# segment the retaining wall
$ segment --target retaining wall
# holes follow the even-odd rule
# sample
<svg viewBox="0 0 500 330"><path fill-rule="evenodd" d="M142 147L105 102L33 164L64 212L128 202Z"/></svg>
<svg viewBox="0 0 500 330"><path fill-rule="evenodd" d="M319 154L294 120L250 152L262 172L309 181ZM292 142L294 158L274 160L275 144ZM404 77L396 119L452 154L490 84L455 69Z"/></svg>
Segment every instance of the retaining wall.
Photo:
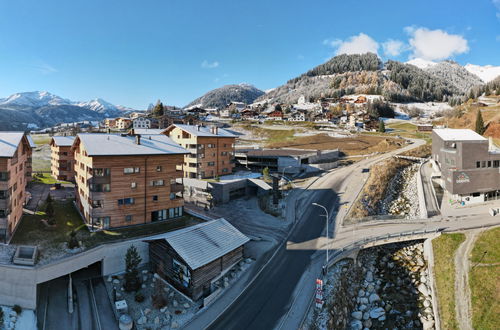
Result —
<svg viewBox="0 0 500 330"><path fill-rule="evenodd" d="M423 187L422 176L421 172L423 165L427 163L428 162L424 162L419 165L417 179L417 191L418 195L419 207L420 218L424 219L428 219L427 207L425 199L424 191Z"/></svg>

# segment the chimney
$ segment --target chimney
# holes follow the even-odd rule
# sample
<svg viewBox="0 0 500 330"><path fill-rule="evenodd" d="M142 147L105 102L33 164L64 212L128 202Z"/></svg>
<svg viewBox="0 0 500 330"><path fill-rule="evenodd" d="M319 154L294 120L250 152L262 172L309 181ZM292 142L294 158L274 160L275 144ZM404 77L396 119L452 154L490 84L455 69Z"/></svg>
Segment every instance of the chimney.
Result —
<svg viewBox="0 0 500 330"><path fill-rule="evenodd" d="M135 143L138 145L142 144L141 143L141 135L137 134L139 135L135 135Z"/></svg>
<svg viewBox="0 0 500 330"><path fill-rule="evenodd" d="M200 131L200 127L201 129L200 125L196 125L197 131Z"/></svg>
<svg viewBox="0 0 500 330"><path fill-rule="evenodd" d="M133 135L131 136L135 135L135 131L133 127L130 131L130 135Z"/></svg>
<svg viewBox="0 0 500 330"><path fill-rule="evenodd" d="M219 134L218 133L218 127L214 125L214 126L211 127L211 133L215 135Z"/></svg>

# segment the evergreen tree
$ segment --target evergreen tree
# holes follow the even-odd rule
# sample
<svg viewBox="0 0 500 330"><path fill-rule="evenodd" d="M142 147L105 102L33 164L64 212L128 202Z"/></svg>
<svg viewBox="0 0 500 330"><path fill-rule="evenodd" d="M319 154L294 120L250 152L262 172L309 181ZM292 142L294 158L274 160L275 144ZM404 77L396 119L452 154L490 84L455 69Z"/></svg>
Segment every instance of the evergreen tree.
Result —
<svg viewBox="0 0 500 330"><path fill-rule="evenodd" d="M46 200L45 210L45 214L46 212L47 217L52 218L54 215L54 209L51 196L49 193Z"/></svg>
<svg viewBox="0 0 500 330"><path fill-rule="evenodd" d="M379 123L379 127L378 131L382 133L385 133L386 132L385 125L384 121L382 120L381 119Z"/></svg>
<svg viewBox="0 0 500 330"><path fill-rule="evenodd" d="M161 101L159 99L154 107L153 106L152 112L153 116L158 117L159 117L163 116L164 112L164 107Z"/></svg>
<svg viewBox="0 0 500 330"><path fill-rule="evenodd" d="M269 168L267 167L265 167L262 172L262 173L264 177L264 179L268 180L270 177L269 172Z"/></svg>
<svg viewBox="0 0 500 330"><path fill-rule="evenodd" d="M475 130L478 134L483 135L485 131L484 123L481 112L482 111L478 110L476 119Z"/></svg>
<svg viewBox="0 0 500 330"><path fill-rule="evenodd" d="M136 247L133 244L127 251L125 258L126 268L126 272L124 277L125 279L125 284L124 286L126 291L130 292L131 291L137 291L140 287L141 283L140 283L138 267L142 260L137 251Z"/></svg>

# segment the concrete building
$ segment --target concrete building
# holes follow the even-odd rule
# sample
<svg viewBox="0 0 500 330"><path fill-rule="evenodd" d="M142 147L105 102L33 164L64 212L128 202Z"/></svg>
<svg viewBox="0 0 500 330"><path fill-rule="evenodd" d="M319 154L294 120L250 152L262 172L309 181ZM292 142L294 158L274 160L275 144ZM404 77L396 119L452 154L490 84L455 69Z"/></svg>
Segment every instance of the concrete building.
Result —
<svg viewBox="0 0 500 330"><path fill-rule="evenodd" d="M50 145L51 147L51 174L53 178L57 180L70 181L74 180L74 171L73 166L74 160L73 153L71 149L75 138L74 136L56 136L51 139Z"/></svg>
<svg viewBox="0 0 500 330"><path fill-rule="evenodd" d="M224 129L219 128L215 126L188 125L174 124L167 128L164 133L172 139L190 152L185 156L183 170L185 178L211 178L232 173L234 166L233 158L236 135Z"/></svg>
<svg viewBox="0 0 500 330"><path fill-rule="evenodd" d="M243 258L244 246L249 240L246 236L224 219L220 219L207 222L166 234L164 238L150 241L150 256L151 270L167 281L180 291L195 300L209 296L216 288L214 283Z"/></svg>
<svg viewBox="0 0 500 330"><path fill-rule="evenodd" d="M443 188L451 194L454 199L465 204L482 202L492 200L500 199L500 151L487 139L469 129L456 129L445 128L432 130L432 157L438 177L440 176Z"/></svg>
<svg viewBox="0 0 500 330"><path fill-rule="evenodd" d="M292 149L273 149L251 148L240 148L235 150L235 157L237 165L255 171L260 171L267 167L273 172L299 173L302 172L313 172L321 170L326 170L337 167L339 153L338 149L332 150L314 150Z"/></svg>
<svg viewBox="0 0 500 330"><path fill-rule="evenodd" d="M0 242L8 242L20 221L23 213L23 207L26 197L26 185L32 175L31 164L31 158L32 150L27 136L22 132L0 132Z"/></svg>
<svg viewBox="0 0 500 330"><path fill-rule="evenodd" d="M78 207L88 226L93 229L113 228L162 221L182 216L184 201L182 197L182 184L177 182L176 178L182 178L182 172L175 169L182 164L186 150L164 135L151 135L147 136L119 134L79 134L76 138L72 148L75 160L76 199Z"/></svg>
<svg viewBox="0 0 500 330"><path fill-rule="evenodd" d="M130 118L120 117L118 118L116 118L115 127L120 130L125 130L129 128L132 124L132 120Z"/></svg>

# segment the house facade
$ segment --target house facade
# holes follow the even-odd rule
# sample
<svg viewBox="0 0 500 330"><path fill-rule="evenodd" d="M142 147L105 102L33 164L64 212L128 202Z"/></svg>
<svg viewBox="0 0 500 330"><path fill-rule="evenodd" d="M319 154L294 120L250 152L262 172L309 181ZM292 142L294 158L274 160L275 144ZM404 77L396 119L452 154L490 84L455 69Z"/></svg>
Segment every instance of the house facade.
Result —
<svg viewBox="0 0 500 330"><path fill-rule="evenodd" d="M495 147L485 138L471 130L467 129L446 129L434 129L432 132L432 157L435 166L435 170L440 173L441 183L444 189L448 191L454 199L466 204L482 202L492 200L500 199L500 151Z"/></svg>
<svg viewBox="0 0 500 330"><path fill-rule="evenodd" d="M209 127L198 125L186 125L174 124L167 128L164 134L168 135L172 140L176 142L189 151L189 154L185 155L183 167L184 177L191 178L211 178L232 173L234 166L234 148L236 137L237 136L228 131L214 126Z"/></svg>
<svg viewBox="0 0 500 330"><path fill-rule="evenodd" d="M51 149L51 174L53 178L57 180L68 181L73 181L74 177L74 171L73 166L74 160L73 153L71 149L75 138L74 136L56 136L52 138L50 143Z"/></svg>
<svg viewBox="0 0 500 330"><path fill-rule="evenodd" d="M169 233L158 239L149 241L149 249L151 270L171 284L177 289L196 301L211 294L216 288L214 283L243 258L245 244L250 240L228 222L221 218Z"/></svg>
<svg viewBox="0 0 500 330"><path fill-rule="evenodd" d="M88 226L94 230L144 224L176 218L182 216L184 201L182 197L182 172L176 169L182 162L187 151L164 135L87 134L79 134L76 138L72 148L75 160L76 199L79 210Z"/></svg>
<svg viewBox="0 0 500 330"><path fill-rule="evenodd" d="M132 127L135 129L147 129L151 128L151 121L149 118L143 117L138 117L132 120Z"/></svg>
<svg viewBox="0 0 500 330"><path fill-rule="evenodd" d="M26 185L32 174L31 165L31 161L32 150L27 137L23 132L0 132L0 241L5 243L9 241L12 234L19 223L23 213L23 208L26 198Z"/></svg>
<svg viewBox="0 0 500 330"><path fill-rule="evenodd" d="M120 130L125 130L129 128L132 124L132 120L129 118L119 117L121 118L117 118L115 123L115 127Z"/></svg>

